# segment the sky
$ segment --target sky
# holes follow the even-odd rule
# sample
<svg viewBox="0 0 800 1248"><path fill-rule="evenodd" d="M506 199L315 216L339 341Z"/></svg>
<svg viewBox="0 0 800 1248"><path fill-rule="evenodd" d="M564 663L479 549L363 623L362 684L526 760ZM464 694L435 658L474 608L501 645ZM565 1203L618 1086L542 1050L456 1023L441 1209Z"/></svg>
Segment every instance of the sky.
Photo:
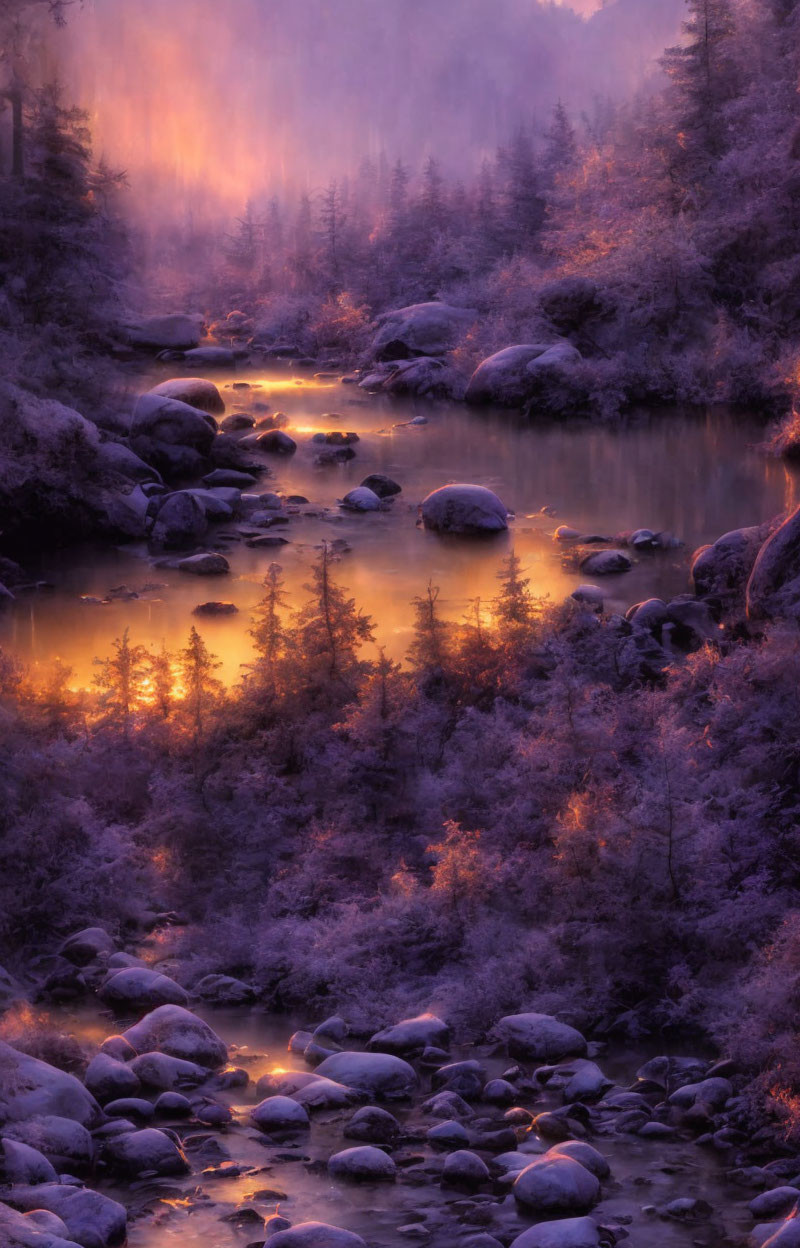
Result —
<svg viewBox="0 0 800 1248"><path fill-rule="evenodd" d="M210 202L241 210L249 197L262 195L287 184L312 190L383 151L416 167L433 153L453 175L470 171L520 124L542 126L559 97L574 113L591 106L593 96L628 92L652 72L657 54L677 36L683 0L610 0L599 10L595 0L556 4L522 0L205 0L85 0L63 35L65 79L72 93L92 112L96 151L127 173L137 192L199 211Z"/></svg>

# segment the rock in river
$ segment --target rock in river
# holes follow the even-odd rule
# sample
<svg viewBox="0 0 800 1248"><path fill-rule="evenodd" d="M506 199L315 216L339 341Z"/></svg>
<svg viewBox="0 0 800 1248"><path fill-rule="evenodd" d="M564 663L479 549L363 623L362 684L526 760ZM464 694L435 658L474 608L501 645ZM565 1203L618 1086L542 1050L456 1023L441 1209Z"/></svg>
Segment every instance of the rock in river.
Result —
<svg viewBox="0 0 800 1248"><path fill-rule="evenodd" d="M485 487L469 484L453 484L441 487L427 496L422 504L422 519L426 528L441 532L471 535L502 532L508 528L508 511L497 495Z"/></svg>
<svg viewBox="0 0 800 1248"><path fill-rule="evenodd" d="M155 1050L208 1067L215 1067L223 1064L227 1059L227 1046L209 1025L188 1010L178 1005L168 1004L155 1009L123 1034L138 1053L149 1052Z"/></svg>
<svg viewBox="0 0 800 1248"><path fill-rule="evenodd" d="M89 1126L101 1119L100 1107L92 1095L77 1078L40 1060L23 1053L0 1041L0 1118L3 1122L27 1120L36 1115L56 1115Z"/></svg>
<svg viewBox="0 0 800 1248"><path fill-rule="evenodd" d="M381 1149L368 1145L350 1147L335 1154L328 1161L328 1172L333 1178L354 1181L391 1181L395 1179L397 1171L394 1161Z"/></svg>
<svg viewBox="0 0 800 1248"><path fill-rule="evenodd" d="M425 1013L413 1018L404 1020L373 1035L368 1044L369 1049L398 1054L412 1053L430 1046L446 1048L450 1037L449 1027L440 1019L431 1013Z"/></svg>
<svg viewBox="0 0 800 1248"><path fill-rule="evenodd" d="M380 1053L365 1053L344 1051L326 1058L317 1069L317 1074L342 1083L349 1087L364 1091L381 1099L394 1099L408 1097L417 1087L417 1075L409 1064L396 1056Z"/></svg>
<svg viewBox="0 0 800 1248"><path fill-rule="evenodd" d="M569 1157L549 1154L536 1160L519 1173L513 1185L512 1192L518 1204L537 1214L561 1214L574 1215L587 1213L597 1202L600 1196L600 1186L598 1178L578 1162Z"/></svg>
<svg viewBox="0 0 800 1248"><path fill-rule="evenodd" d="M621 574L630 571L633 565L632 561L624 552L617 550L594 551L582 559L580 565L581 571L593 576Z"/></svg>
<svg viewBox="0 0 800 1248"><path fill-rule="evenodd" d="M151 389L148 393L177 400L199 410L215 415L224 414L225 404L217 387L212 381L198 377L170 379L160 383Z"/></svg>
<svg viewBox="0 0 800 1248"><path fill-rule="evenodd" d="M601 1242L599 1228L591 1217L580 1217L543 1222L527 1229L512 1242L511 1248L599 1248Z"/></svg>
<svg viewBox="0 0 800 1248"><path fill-rule="evenodd" d="M110 1169L123 1176L137 1177L145 1173L160 1176L174 1175L187 1173L190 1169L186 1156L170 1136L155 1128L146 1128L117 1136L107 1141L102 1153Z"/></svg>
<svg viewBox="0 0 800 1248"><path fill-rule="evenodd" d="M214 576L228 573L231 569L228 561L222 554L214 552L202 552L180 560L177 565L179 571L200 576Z"/></svg>
<svg viewBox="0 0 800 1248"><path fill-rule="evenodd" d="M251 1117L256 1126L265 1133L304 1130L310 1125L307 1111L295 1100L286 1096L277 1095L266 1098L252 1110Z"/></svg>
<svg viewBox="0 0 800 1248"><path fill-rule="evenodd" d="M125 1208L109 1198L89 1189L59 1184L41 1184L31 1187L14 1187L5 1199L18 1209L29 1211L43 1209L52 1213L64 1221L70 1237L84 1248L112 1248L123 1243L126 1234L127 1216Z"/></svg>
<svg viewBox="0 0 800 1248"><path fill-rule="evenodd" d="M149 969L132 967L115 971L105 981L97 993L104 1003L121 1012L131 1012L169 1004L180 1006L188 1003L188 994L172 978ZM147 1048L158 1047L154 1045Z"/></svg>
<svg viewBox="0 0 800 1248"><path fill-rule="evenodd" d="M85 1083L94 1096L102 1103L122 1097L133 1096L139 1091L139 1079L129 1065L101 1052L91 1060L85 1074Z"/></svg>
<svg viewBox="0 0 800 1248"><path fill-rule="evenodd" d="M388 312L377 318L378 329L372 344L372 358L379 360L393 360L406 359L416 356L440 356L453 348L477 316L474 310L455 307L442 302L432 301L413 305Z"/></svg>
<svg viewBox="0 0 800 1248"><path fill-rule="evenodd" d="M325 1223L317 1222L306 1222L278 1232L269 1239L270 1248L366 1248L364 1240L356 1234Z"/></svg>
<svg viewBox="0 0 800 1248"><path fill-rule="evenodd" d="M557 1061L572 1055L582 1056L586 1050L586 1040L576 1029L548 1015L532 1012L502 1017L492 1030L492 1038L508 1044L509 1052L515 1056L544 1061Z"/></svg>

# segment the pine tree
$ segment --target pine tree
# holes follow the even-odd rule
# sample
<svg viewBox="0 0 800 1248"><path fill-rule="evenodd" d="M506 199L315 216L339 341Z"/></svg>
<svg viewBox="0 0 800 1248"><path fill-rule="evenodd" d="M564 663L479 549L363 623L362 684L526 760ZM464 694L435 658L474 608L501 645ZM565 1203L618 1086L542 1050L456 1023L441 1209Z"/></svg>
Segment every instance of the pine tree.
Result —
<svg viewBox="0 0 800 1248"><path fill-rule="evenodd" d="M520 558L513 551L504 561L498 576L502 587L493 604L494 613L501 627L512 632L524 631L530 628L535 618L535 604L529 589L530 580L522 575L522 567Z"/></svg>
<svg viewBox="0 0 800 1248"><path fill-rule="evenodd" d="M513 251L529 249L538 236L544 221L545 206L540 191L532 143L527 133L520 127L512 140L505 159L507 174L505 188L505 225L508 248Z"/></svg>
<svg viewBox="0 0 800 1248"><path fill-rule="evenodd" d="M147 675L149 655L142 645L132 645L127 627L121 637L112 642L112 654L108 659L94 661L99 669L95 679L95 684L100 692L100 702L108 714L109 722L121 728L124 734L128 734L133 714L140 704L142 687Z"/></svg>
<svg viewBox="0 0 800 1248"><path fill-rule="evenodd" d="M179 653L178 662L182 689L184 713L188 721L194 744L198 745L203 741L209 716L219 701L223 686L213 673L222 665L208 650L203 639L192 625L186 648Z"/></svg>
<svg viewBox="0 0 800 1248"><path fill-rule="evenodd" d="M414 632L414 639L408 651L408 658L412 668L420 674L442 673L449 661L449 629L446 623L442 620L438 610L439 588L429 582L424 596L416 597L412 603L415 615Z"/></svg>
<svg viewBox="0 0 800 1248"><path fill-rule="evenodd" d="M318 694L329 691L339 698L343 692L351 697L368 668L357 655L363 644L373 639L374 629L371 620L356 607L355 602L333 579L331 572L332 557L327 541L314 568L311 582L305 586L311 597L294 618L293 644L297 652L294 656L301 674L309 687Z"/></svg>
<svg viewBox="0 0 800 1248"><path fill-rule="evenodd" d="M258 685L274 691L277 682L279 665L286 653L287 635L281 614L288 606L288 598L285 592L281 566L272 562L264 580L265 594L253 613L250 635L254 642L257 659L252 671Z"/></svg>
<svg viewBox="0 0 800 1248"><path fill-rule="evenodd" d="M554 110L551 122L546 134L546 143L543 161L544 168L551 182L560 172L571 168L576 162L578 152L576 134L563 102L559 100Z"/></svg>

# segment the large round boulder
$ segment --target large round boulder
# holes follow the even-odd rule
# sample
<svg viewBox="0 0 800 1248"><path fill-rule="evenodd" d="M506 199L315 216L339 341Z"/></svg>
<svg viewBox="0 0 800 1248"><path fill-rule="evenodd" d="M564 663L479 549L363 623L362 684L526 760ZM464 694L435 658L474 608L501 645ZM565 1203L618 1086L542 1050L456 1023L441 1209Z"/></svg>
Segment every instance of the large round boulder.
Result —
<svg viewBox="0 0 800 1248"><path fill-rule="evenodd" d="M382 1053L365 1053L344 1051L327 1057L317 1068L317 1074L375 1096L379 1099L400 1099L409 1096L416 1089L418 1081L414 1069L399 1057Z"/></svg>
<svg viewBox="0 0 800 1248"><path fill-rule="evenodd" d="M0 1202L0 1243L9 1248L80 1248L76 1241L69 1237L69 1232L62 1220L43 1210L22 1213Z"/></svg>
<svg viewBox="0 0 800 1248"><path fill-rule="evenodd" d="M746 588L746 605L748 618L755 620L782 618L798 618L800 614L800 507L798 507L768 539L761 548L754 563Z"/></svg>
<svg viewBox="0 0 800 1248"><path fill-rule="evenodd" d="M719 537L713 544L702 547L694 553L691 569L692 585L697 596L712 598L727 606L731 601L743 596L748 580L761 547L769 535L769 526L761 525L732 530Z"/></svg>
<svg viewBox="0 0 800 1248"><path fill-rule="evenodd" d="M267 1134L275 1132L281 1133L307 1129L309 1125L309 1117L304 1107L295 1100L286 1096L277 1095L266 1098L251 1110L251 1117L256 1126Z"/></svg>
<svg viewBox="0 0 800 1248"><path fill-rule="evenodd" d="M368 1044L369 1049L402 1055L424 1049L429 1046L446 1048L450 1038L450 1030L446 1023L431 1013L424 1013L413 1018L403 1020L373 1035Z"/></svg>
<svg viewBox="0 0 800 1248"><path fill-rule="evenodd" d="M502 406L521 406L536 389L539 374L544 370L562 368L580 359L579 353L566 342L518 344L502 349L481 362L472 375L466 389L466 402L473 405L494 404Z"/></svg>
<svg viewBox="0 0 800 1248"><path fill-rule="evenodd" d="M75 965L84 966L100 956L113 954L115 950L115 943L105 930L99 927L92 927L84 929L72 934L63 942L58 951L60 955Z"/></svg>
<svg viewBox="0 0 800 1248"><path fill-rule="evenodd" d="M402 360L417 356L440 356L453 348L475 320L476 312L471 309L460 308L438 301L433 301L413 305L387 312L377 318L377 331L372 343L371 357L378 360Z"/></svg>
<svg viewBox="0 0 800 1248"><path fill-rule="evenodd" d="M347 1138L371 1144L388 1144L400 1134L400 1126L396 1118L386 1110L376 1106L365 1106L356 1111L343 1130L343 1135Z"/></svg>
<svg viewBox="0 0 800 1248"><path fill-rule="evenodd" d="M518 1057L544 1061L558 1061L569 1056L582 1056L586 1051L586 1040L576 1029L548 1015L532 1012L502 1017L492 1030L492 1038L507 1044L511 1054Z"/></svg>
<svg viewBox="0 0 800 1248"><path fill-rule="evenodd" d="M553 1221L541 1222L527 1229L512 1241L511 1248L599 1248L601 1242L599 1227L592 1218L584 1216Z"/></svg>
<svg viewBox="0 0 800 1248"><path fill-rule="evenodd" d="M186 1174L190 1168L185 1155L172 1138L157 1128L145 1128L116 1136L106 1142L103 1152L104 1159L111 1170L126 1177L137 1177L145 1173L160 1176Z"/></svg>
<svg viewBox="0 0 800 1248"><path fill-rule="evenodd" d="M131 1061L131 1066L140 1081L145 1087L162 1091L171 1091L184 1087L192 1087L204 1082L210 1075L207 1067L159 1052L154 1051L141 1054Z"/></svg>
<svg viewBox="0 0 800 1248"><path fill-rule="evenodd" d="M426 528L440 532L468 535L489 534L504 531L508 528L508 510L497 495L485 487L469 484L451 484L436 489L426 497L422 504L422 519Z"/></svg>
<svg viewBox="0 0 800 1248"><path fill-rule="evenodd" d="M16 1186L4 1197L12 1206L23 1211L46 1210L60 1218L66 1226L70 1237L83 1248L114 1248L124 1242L127 1228L127 1215L124 1206L98 1192L65 1184L38 1184L34 1186Z"/></svg>
<svg viewBox="0 0 800 1248"><path fill-rule="evenodd" d="M92 1138L86 1126L74 1120L56 1115L38 1115L26 1120L6 1124L3 1129L8 1137L35 1149L49 1161L57 1171L75 1173L88 1168L94 1160L94 1147Z"/></svg>
<svg viewBox="0 0 800 1248"><path fill-rule="evenodd" d="M364 1240L356 1234L325 1223L311 1221L297 1224L289 1229L282 1230L271 1236L268 1242L271 1248L366 1248Z"/></svg>
<svg viewBox="0 0 800 1248"><path fill-rule="evenodd" d="M629 556L622 551L616 550L603 550L590 553L581 560L580 567L581 571L592 576L616 575L631 571L633 563Z"/></svg>
<svg viewBox="0 0 800 1248"><path fill-rule="evenodd" d="M520 1206L537 1214L552 1214L577 1215L586 1213L598 1202L600 1195L600 1185L597 1177L577 1161L569 1157L556 1155L547 1155L534 1161L517 1175L512 1188L513 1196Z"/></svg>
<svg viewBox="0 0 800 1248"><path fill-rule="evenodd" d="M9 1138L5 1138L0 1141L0 1184L27 1184L31 1185L40 1183L57 1182L57 1172L51 1162L42 1152L28 1144Z"/></svg>
<svg viewBox="0 0 800 1248"><path fill-rule="evenodd" d="M331 1156L328 1163L328 1171L332 1178L349 1181L365 1181L369 1182L392 1181L396 1178L397 1169L394 1160L379 1148L369 1145L362 1145L345 1149Z"/></svg>
<svg viewBox="0 0 800 1248"><path fill-rule="evenodd" d="M86 1085L95 1097L102 1103L122 1097L135 1096L139 1089L139 1079L129 1065L101 1052L96 1055L89 1064L84 1079Z"/></svg>
<svg viewBox="0 0 800 1248"><path fill-rule="evenodd" d="M216 416L225 412L225 403L216 385L210 380L198 377L170 379L156 385L148 393L157 395L180 401L196 409Z"/></svg>
<svg viewBox="0 0 800 1248"><path fill-rule="evenodd" d="M206 509L195 495L187 491L182 491L170 495L159 508L151 534L151 539L154 545L168 549L178 550L197 545L202 541L208 530L208 519Z"/></svg>
<svg viewBox="0 0 800 1248"><path fill-rule="evenodd" d="M96 1100L88 1090L76 1077L46 1063L21 1052L0 1040L0 1120L6 1123L27 1120L38 1115L55 1115L91 1127L101 1119L101 1110Z"/></svg>
<svg viewBox="0 0 800 1248"><path fill-rule="evenodd" d="M125 1037L139 1054L155 1050L207 1067L217 1067L227 1061L227 1046L207 1023L188 1010L179 1005L167 1004L153 1010L124 1033Z"/></svg>
<svg viewBox="0 0 800 1248"><path fill-rule="evenodd" d="M136 442L137 437L147 437L164 444L190 447L205 456L209 453L216 434L216 422L211 415L186 403L170 397L150 392L140 396L134 407L130 430L133 448L138 453Z"/></svg>
<svg viewBox="0 0 800 1248"><path fill-rule="evenodd" d="M104 982L98 992L100 999L117 1011L134 1013L140 1010L170 1004L178 1006L187 1004L189 999L185 990L169 977L147 968L130 967L114 971ZM150 1044L148 1048L159 1047Z"/></svg>

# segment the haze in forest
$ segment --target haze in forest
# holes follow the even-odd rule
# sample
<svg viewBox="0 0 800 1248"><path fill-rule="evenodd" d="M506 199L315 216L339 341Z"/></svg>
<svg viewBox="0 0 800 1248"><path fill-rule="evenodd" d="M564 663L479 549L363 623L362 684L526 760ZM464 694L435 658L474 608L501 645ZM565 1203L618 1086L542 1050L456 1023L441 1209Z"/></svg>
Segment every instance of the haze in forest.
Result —
<svg viewBox="0 0 800 1248"><path fill-rule="evenodd" d="M470 175L517 127L543 128L558 98L577 116L599 97L623 98L656 74L658 54L679 36L683 0L613 0L599 8L595 0L558 5L519 0L383 0L341 0L333 6L316 0L177 0L166 10L158 0L89 0L71 12L67 29L58 33L61 72L70 94L90 110L96 151L128 174L135 204L152 212L200 214L213 205L239 210L249 198L285 189L310 190L356 170L364 157L421 163L430 154L442 159L450 176Z"/></svg>

